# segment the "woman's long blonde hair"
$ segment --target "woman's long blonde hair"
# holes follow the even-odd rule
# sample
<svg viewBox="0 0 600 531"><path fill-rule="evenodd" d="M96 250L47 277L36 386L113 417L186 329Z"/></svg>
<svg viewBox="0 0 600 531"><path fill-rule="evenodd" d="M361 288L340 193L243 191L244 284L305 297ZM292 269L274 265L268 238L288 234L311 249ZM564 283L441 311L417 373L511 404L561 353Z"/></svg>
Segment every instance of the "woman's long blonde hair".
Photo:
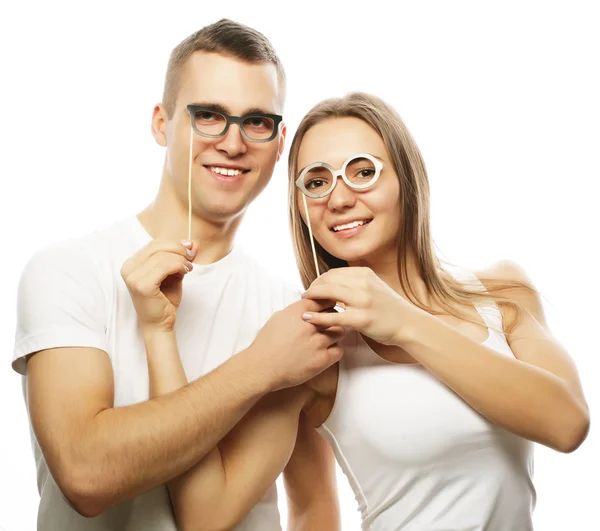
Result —
<svg viewBox="0 0 600 531"><path fill-rule="evenodd" d="M511 332L519 318L522 307L507 295L510 290L527 286L517 282L501 282L490 279L480 279L485 282L485 288L478 283L465 283L458 280L443 268L434 250L430 227L430 195L428 178L424 162L416 143L399 115L392 107L376 96L358 92L349 94L344 97L324 100L311 109L302 120L295 134L290 148L288 165L289 183L290 226L296 259L303 285L306 289L316 278L316 274L308 229L301 217L297 202L298 154L302 140L309 129L319 123L329 118L355 117L369 124L381 137L389 155L400 184L400 224L398 238L398 272L401 286L410 301L420 308L433 314L447 314L476 323L461 309L476 304L488 304L492 302L507 306L513 310L511 321L504 331ZM407 273L407 262L410 250L413 252L418 272L423 280L433 302L444 310L436 312L417 299ZM321 273L333 268L348 267L348 263L331 255L315 240L318 264Z"/></svg>

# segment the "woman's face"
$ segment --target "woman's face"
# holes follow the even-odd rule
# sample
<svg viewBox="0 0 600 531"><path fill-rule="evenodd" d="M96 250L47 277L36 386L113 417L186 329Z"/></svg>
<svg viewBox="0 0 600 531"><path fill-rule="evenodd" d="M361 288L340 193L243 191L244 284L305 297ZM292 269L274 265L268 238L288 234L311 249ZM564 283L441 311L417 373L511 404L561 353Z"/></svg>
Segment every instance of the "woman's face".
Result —
<svg viewBox="0 0 600 531"><path fill-rule="evenodd" d="M301 141L298 158L298 174L308 165L317 162L325 162L338 171L350 156L360 153L370 154L384 163L379 178L371 187L361 190L352 189L339 177L333 192L322 198L306 198L313 236L325 250L334 256L351 264L359 261L367 263L386 258L390 252L394 260L396 256L400 216L400 184L380 135L364 121L353 117L327 119L310 128ZM306 224L306 216L301 191L297 189L297 206Z"/></svg>

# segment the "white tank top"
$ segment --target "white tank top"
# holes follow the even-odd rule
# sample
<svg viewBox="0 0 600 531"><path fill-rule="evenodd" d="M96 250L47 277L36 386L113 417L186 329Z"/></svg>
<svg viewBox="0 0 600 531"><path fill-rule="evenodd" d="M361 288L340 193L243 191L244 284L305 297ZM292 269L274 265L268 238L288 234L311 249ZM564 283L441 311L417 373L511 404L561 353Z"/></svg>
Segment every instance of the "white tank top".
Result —
<svg viewBox="0 0 600 531"><path fill-rule="evenodd" d="M353 489L362 517L362 530L375 531L532 531L532 515L536 497L532 481L533 469L533 444L493 424L474 410L437 378L419 364L394 364L379 357L357 332L346 337L344 356L340 362L337 395L331 414L318 430L333 447L338 462ZM507 356L513 354L503 334L495 329L502 330L502 317L496 305L477 308L489 331L485 345Z"/></svg>

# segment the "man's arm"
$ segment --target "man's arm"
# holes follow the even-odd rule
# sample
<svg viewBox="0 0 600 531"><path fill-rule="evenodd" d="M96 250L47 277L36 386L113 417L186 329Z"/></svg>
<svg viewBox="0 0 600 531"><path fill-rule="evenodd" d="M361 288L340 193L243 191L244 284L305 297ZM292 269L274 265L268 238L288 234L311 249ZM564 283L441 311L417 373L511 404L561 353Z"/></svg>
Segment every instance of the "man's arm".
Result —
<svg viewBox="0 0 600 531"><path fill-rule="evenodd" d="M212 451L191 469L168 483L177 522L183 531L194 529L231 529L238 525L274 482L288 462L296 443L300 411L309 402L314 392L305 385L272 393L262 398L256 406L238 423ZM150 380L150 397L168 394L186 385L187 379L181 363L174 332L166 333L156 331L146 335L145 340ZM297 333L293 321L301 325L301 315L305 308L305 302L301 301L285 309L282 315L286 318L276 329L289 337ZM343 330L333 330L320 333L314 328L308 331L321 342L322 348L327 349L343 336ZM330 352L341 351L341 347L332 347ZM294 343L300 347L301 335ZM309 455L311 448L304 448L304 453Z"/></svg>
<svg viewBox="0 0 600 531"><path fill-rule="evenodd" d="M96 516L110 507L167 482L191 468L206 455L262 396L270 392L300 384L341 358L341 347L329 346L340 338L318 333L317 329L300 318L305 309L320 310L316 303L300 301L281 312L277 312L263 328L252 345L204 377L144 403L115 408L112 365L106 352L90 348L58 348L41 351L29 358L27 370L28 403L33 428L50 470L62 492L76 510L84 516ZM168 342L155 340L148 347L156 358L169 354Z"/></svg>
<svg viewBox="0 0 600 531"><path fill-rule="evenodd" d="M296 444L291 458L284 471L284 481L288 502L288 531L337 531L341 529L339 505L336 483L336 475L335 458L332 450L328 443L323 439L309 423L306 416L301 414Z"/></svg>
<svg viewBox="0 0 600 531"><path fill-rule="evenodd" d="M177 522L182 531L205 529L233 529L240 523L274 483L289 460L295 444L300 412L303 405L309 398L310 391L302 387L281 390L265 396L258 403L204 459L187 472L169 483L169 488Z"/></svg>
<svg viewBox="0 0 600 531"><path fill-rule="evenodd" d="M27 369L28 406L34 431L51 472L64 495L79 513L89 517L98 515L110 507L158 486L185 472L206 455L270 387L267 377L255 378L256 368L251 350L236 356L204 377L172 393L140 404L115 408L113 404L113 375L109 356L100 350L88 348L57 348L39 352L30 358Z"/></svg>
<svg viewBox="0 0 600 531"><path fill-rule="evenodd" d="M301 319L302 311L323 309L317 303L300 301L290 310L277 312L261 330L252 345L204 377L175 391L140 404L115 408L112 364L106 352L103 296L88 257L78 249L68 248L66 252L59 248L32 261L25 272L19 289L18 306L20 343L18 353L23 356L32 352L27 365L28 406L33 428L50 471L64 495L78 512L86 516L95 516L115 505L158 486L183 473L203 458L261 397L267 393L301 384L339 359L340 353L323 345L314 327ZM137 313L137 324L144 337L162 337L172 332L182 291L182 279L191 268L187 247L176 242L154 240L124 263L121 273ZM165 346L153 345L159 357Z"/></svg>

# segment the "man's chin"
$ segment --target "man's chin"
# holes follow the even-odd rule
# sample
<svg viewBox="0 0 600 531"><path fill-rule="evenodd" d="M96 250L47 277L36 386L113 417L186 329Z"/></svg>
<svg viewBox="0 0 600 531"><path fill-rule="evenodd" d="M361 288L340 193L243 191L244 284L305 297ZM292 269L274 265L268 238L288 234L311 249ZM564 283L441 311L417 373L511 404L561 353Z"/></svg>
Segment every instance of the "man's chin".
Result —
<svg viewBox="0 0 600 531"><path fill-rule="evenodd" d="M197 210L196 214L207 221L215 223L227 223L238 219L243 216L247 209L247 205L231 204L222 204L217 204L205 205L201 208Z"/></svg>

